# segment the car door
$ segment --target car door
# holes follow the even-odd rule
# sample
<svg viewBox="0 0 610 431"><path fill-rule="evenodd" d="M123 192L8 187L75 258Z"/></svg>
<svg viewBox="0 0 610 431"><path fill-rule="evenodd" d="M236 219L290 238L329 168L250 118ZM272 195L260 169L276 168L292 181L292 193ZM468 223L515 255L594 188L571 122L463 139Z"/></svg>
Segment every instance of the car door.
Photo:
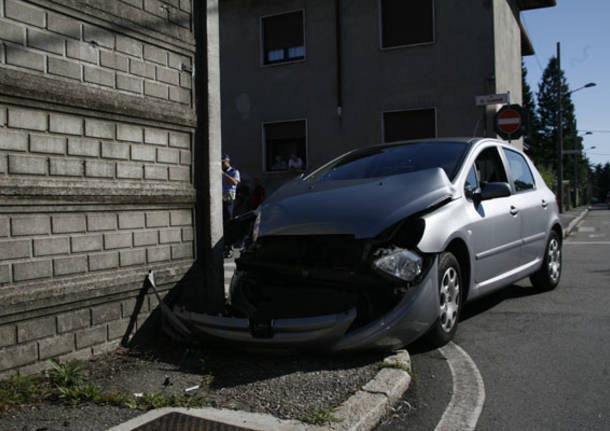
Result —
<svg viewBox="0 0 610 431"><path fill-rule="evenodd" d="M533 264L543 257L546 244L546 230L548 226L548 203L541 188L537 187L529 165L524 156L517 151L504 147L503 149L509 168L509 174L513 183L515 206L520 213L522 245L521 254L521 265Z"/></svg>
<svg viewBox="0 0 610 431"><path fill-rule="evenodd" d="M479 289L484 290L501 284L509 272L519 266L521 258L521 215L515 211L514 195L478 201L472 192L472 197L468 198L469 192L465 189L465 194L472 204L468 204L471 222L467 228L474 257L474 281ZM477 156L466 181L467 187L472 188L472 180L477 182L475 188L482 189L488 182L509 182L497 145L482 150Z"/></svg>

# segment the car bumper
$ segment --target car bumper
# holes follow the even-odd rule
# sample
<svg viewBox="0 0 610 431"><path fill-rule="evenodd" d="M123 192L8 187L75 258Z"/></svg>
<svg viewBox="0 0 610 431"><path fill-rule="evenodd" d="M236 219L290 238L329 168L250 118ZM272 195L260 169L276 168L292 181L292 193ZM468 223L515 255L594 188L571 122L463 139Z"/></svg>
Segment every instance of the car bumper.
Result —
<svg viewBox="0 0 610 431"><path fill-rule="evenodd" d="M196 333L231 342L261 347L267 346L310 349L317 348L333 351L361 350L366 349L392 349L401 347L413 341L425 333L438 317L439 310L438 285L438 259L435 258L432 266L419 284L410 288L398 304L386 314L362 327L347 332L357 314L355 308L343 313L324 315L302 318L276 319L263 323L244 318L218 316L181 310L173 310L178 319Z"/></svg>

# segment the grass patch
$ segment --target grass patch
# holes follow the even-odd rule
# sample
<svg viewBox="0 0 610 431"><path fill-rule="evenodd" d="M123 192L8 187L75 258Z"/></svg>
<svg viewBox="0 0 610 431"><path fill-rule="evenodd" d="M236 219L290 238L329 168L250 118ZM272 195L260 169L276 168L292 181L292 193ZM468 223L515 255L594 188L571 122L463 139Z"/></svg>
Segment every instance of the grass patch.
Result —
<svg viewBox="0 0 610 431"><path fill-rule="evenodd" d="M39 403L44 401L49 398L51 392L51 388L47 380L41 376L23 376L17 374L0 381L0 415L13 408L19 407L23 405Z"/></svg>
<svg viewBox="0 0 610 431"><path fill-rule="evenodd" d="M332 410L328 408L321 408L315 407L312 412L303 416L300 420L305 423L313 425L319 425L330 424L333 422L337 422L336 418L332 416Z"/></svg>
<svg viewBox="0 0 610 431"><path fill-rule="evenodd" d="M380 369L385 368L393 368L400 369L406 372L412 377L412 372L411 368L407 365L401 362L396 361L393 361L389 362L382 362L378 365Z"/></svg>
<svg viewBox="0 0 610 431"><path fill-rule="evenodd" d="M17 374L0 381L0 416L12 409L27 405L39 404L45 402L50 402L74 406L87 403L92 403L100 405L109 405L145 411L162 407L202 407L208 405L206 399L202 396L182 394L149 394L145 393L138 396L125 392L103 394L101 388L87 382L87 372L79 362L75 361L62 364L56 361L51 361L51 369L46 375L24 376Z"/></svg>

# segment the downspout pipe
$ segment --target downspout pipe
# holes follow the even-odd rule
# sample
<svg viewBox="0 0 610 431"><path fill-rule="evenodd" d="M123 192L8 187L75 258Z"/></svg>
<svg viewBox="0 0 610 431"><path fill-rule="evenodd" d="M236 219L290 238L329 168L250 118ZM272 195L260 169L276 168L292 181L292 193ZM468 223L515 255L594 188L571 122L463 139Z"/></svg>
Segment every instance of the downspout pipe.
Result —
<svg viewBox="0 0 610 431"><path fill-rule="evenodd" d="M342 97L343 90L342 85L342 39L341 35L342 31L341 18L341 0L335 0L335 12L336 24L335 28L336 32L336 66L337 96L337 113L340 118L342 115L343 102Z"/></svg>

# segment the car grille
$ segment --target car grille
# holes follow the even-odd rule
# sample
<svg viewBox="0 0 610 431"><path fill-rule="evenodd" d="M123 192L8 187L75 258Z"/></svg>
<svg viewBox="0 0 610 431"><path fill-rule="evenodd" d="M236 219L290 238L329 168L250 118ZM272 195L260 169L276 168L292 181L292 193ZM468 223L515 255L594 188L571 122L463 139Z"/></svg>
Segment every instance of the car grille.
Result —
<svg viewBox="0 0 610 431"><path fill-rule="evenodd" d="M289 265L297 265L307 267L323 267L327 268L336 267L354 268L361 265L365 249L365 241L356 239L350 235L323 235L319 236L272 236L260 238L250 256L255 261Z"/></svg>

